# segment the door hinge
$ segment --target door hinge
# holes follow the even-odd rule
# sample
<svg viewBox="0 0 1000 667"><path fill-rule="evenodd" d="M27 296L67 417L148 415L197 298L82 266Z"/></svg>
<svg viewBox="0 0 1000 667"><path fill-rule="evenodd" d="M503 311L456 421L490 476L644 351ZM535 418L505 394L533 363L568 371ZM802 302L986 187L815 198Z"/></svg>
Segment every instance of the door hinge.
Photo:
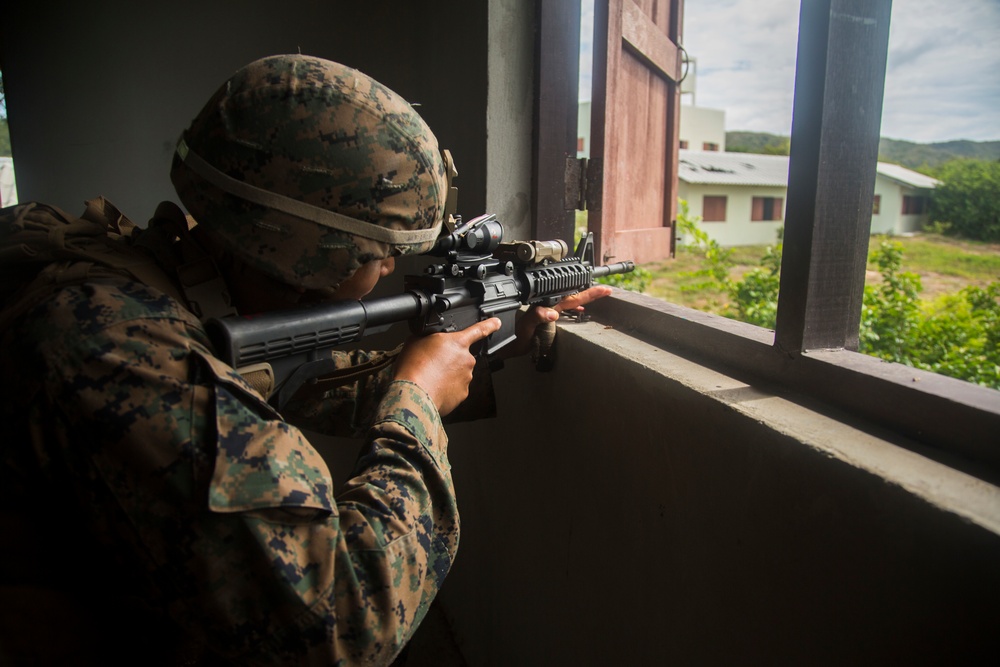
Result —
<svg viewBox="0 0 1000 667"><path fill-rule="evenodd" d="M566 157L564 208L568 210L600 210L601 161L596 159Z"/></svg>

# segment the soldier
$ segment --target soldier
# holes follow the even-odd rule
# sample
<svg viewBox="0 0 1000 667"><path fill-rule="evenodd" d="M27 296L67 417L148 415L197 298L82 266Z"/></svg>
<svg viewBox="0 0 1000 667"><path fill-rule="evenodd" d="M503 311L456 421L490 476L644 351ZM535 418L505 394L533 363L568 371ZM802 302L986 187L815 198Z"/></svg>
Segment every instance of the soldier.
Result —
<svg viewBox="0 0 1000 667"><path fill-rule="evenodd" d="M168 664L387 664L398 654L428 609L457 552L459 521L441 419L464 400L476 365L468 347L498 329L498 320L480 322L463 331L410 340L397 356L359 352L337 354L343 366L365 365L377 370L293 411L299 424L337 434L363 434L367 440L351 480L334 495L329 469L310 443L237 373L215 358L200 319L232 310L251 314L317 299L359 299L394 268L395 256L426 251L438 236L449 189L449 167L430 129L403 99L357 70L304 55L260 59L239 71L212 97L180 140L170 175L179 197L197 224L190 232L178 207L164 203L146 229L136 228L105 200L94 200L81 220L35 203L5 210L3 258L31 258L4 266L5 307L0 316L0 363L4 376L0 527L5 537L0 595L0 664L104 664L115 657ZM538 324L609 293L599 286L548 309L532 309L518 325L521 351Z"/></svg>

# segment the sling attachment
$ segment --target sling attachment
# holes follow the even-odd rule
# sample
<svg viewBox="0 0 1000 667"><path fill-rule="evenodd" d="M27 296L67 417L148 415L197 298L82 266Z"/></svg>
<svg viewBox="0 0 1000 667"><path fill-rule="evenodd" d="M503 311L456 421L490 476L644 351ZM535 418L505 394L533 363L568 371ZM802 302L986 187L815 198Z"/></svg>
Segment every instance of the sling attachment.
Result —
<svg viewBox="0 0 1000 667"><path fill-rule="evenodd" d="M255 390L263 397L268 398L274 393L275 387L275 376L271 365L267 363L259 363L242 367L237 369L237 373Z"/></svg>

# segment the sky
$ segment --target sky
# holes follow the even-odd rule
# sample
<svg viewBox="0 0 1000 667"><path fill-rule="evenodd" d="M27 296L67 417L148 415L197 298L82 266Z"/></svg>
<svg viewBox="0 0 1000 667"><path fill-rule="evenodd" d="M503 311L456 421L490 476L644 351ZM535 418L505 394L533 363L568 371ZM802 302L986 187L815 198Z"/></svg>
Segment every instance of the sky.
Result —
<svg viewBox="0 0 1000 667"><path fill-rule="evenodd" d="M1000 0L893 0L881 132L882 137L925 143L964 139L979 141L1000 140ZM696 80L694 100L697 105L726 111L726 130L765 132L786 136L790 135L799 6L799 0L685 0L683 47L696 62L692 71ZM584 0L581 69L581 99L589 99L590 74L589 51L592 40L592 0ZM682 103L691 105L691 95L684 95Z"/></svg>

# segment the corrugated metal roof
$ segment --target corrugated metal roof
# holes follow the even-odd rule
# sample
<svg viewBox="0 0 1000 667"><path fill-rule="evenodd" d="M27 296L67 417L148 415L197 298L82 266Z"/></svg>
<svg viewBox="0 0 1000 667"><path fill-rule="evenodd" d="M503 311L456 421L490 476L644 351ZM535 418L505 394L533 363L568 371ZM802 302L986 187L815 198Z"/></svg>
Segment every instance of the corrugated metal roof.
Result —
<svg viewBox="0 0 1000 667"><path fill-rule="evenodd" d="M786 187L788 174L788 156L781 156L728 152L696 151L681 149L679 153L679 166L678 175L681 180L693 184L712 184ZM908 186L919 188L934 188L939 181L898 165L880 162L876 165L878 173Z"/></svg>
<svg viewBox="0 0 1000 667"><path fill-rule="evenodd" d="M786 187L788 172L788 156L779 156L739 153L681 150L679 153L679 178L687 183L698 184L718 184Z"/></svg>
<svg viewBox="0 0 1000 667"><path fill-rule="evenodd" d="M933 178L898 165L880 162L876 165L878 173L884 176L913 187L932 189L940 182Z"/></svg>

